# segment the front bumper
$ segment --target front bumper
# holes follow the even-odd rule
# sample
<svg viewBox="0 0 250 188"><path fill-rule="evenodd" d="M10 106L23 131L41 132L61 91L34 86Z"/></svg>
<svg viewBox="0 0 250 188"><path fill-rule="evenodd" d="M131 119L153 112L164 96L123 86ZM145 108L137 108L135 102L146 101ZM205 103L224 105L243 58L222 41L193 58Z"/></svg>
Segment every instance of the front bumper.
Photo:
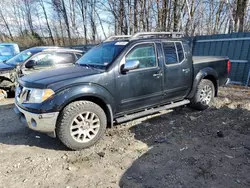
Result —
<svg viewBox="0 0 250 188"><path fill-rule="evenodd" d="M28 127L33 130L46 133L54 137L55 137L55 132L56 124L59 113L60 112L47 113L37 114L29 112L21 108L16 104L14 110L19 116L21 120L22 121L26 122Z"/></svg>

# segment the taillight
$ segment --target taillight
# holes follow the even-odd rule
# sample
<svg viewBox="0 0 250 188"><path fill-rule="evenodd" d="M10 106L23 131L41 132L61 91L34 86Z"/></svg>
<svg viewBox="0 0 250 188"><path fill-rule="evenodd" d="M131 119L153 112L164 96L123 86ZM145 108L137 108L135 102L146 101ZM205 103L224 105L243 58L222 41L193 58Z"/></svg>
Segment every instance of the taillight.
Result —
<svg viewBox="0 0 250 188"><path fill-rule="evenodd" d="M229 74L231 70L231 64L230 60L228 60L227 65L227 73Z"/></svg>

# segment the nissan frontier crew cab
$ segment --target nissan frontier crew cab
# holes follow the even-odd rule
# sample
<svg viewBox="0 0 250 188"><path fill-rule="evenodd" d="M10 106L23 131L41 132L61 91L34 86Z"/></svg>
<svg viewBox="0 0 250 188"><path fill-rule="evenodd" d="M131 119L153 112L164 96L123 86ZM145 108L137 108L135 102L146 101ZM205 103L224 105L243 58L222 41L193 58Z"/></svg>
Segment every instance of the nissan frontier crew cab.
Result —
<svg viewBox="0 0 250 188"><path fill-rule="evenodd" d="M218 92L218 87L228 83L228 74L230 70L230 62L227 57L193 57L188 43L180 37L178 33L165 32L155 33L139 33L129 37L118 38L113 37L93 48L77 61L75 66L53 70L49 70L42 73L30 74L19 79L19 85L16 91L16 96L15 100L16 106L15 110L31 129L49 134L54 137L56 136L61 140L64 145L73 150L77 150L90 147L102 138L107 127L112 127L114 123L119 123L124 122L161 111L185 105L189 105L195 109L203 110L210 106L214 98Z"/></svg>

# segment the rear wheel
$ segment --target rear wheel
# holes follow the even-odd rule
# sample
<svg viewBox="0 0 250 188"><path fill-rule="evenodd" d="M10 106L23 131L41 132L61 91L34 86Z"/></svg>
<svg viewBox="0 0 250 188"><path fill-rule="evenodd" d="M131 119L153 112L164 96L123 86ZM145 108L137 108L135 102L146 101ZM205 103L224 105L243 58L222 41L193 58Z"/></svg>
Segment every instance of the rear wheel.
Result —
<svg viewBox="0 0 250 188"><path fill-rule="evenodd" d="M96 104L92 102L88 101L77 101L72 103L65 107L60 116L57 125L57 135L64 145L73 150L78 150L83 149L89 147L93 145L103 137L107 124L107 120L106 115L102 108Z"/></svg>
<svg viewBox="0 0 250 188"><path fill-rule="evenodd" d="M209 80L205 79L201 80L198 86L194 97L191 101L191 107L192 107L199 110L203 110L208 108L212 104L215 94L215 88L213 82Z"/></svg>

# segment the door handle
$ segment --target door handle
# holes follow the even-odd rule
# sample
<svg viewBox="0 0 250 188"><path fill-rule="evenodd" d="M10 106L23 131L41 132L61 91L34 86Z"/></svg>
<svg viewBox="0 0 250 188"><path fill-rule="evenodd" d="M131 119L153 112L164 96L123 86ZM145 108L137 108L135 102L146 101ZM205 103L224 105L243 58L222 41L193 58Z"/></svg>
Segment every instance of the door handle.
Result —
<svg viewBox="0 0 250 188"><path fill-rule="evenodd" d="M157 77L158 78L162 76L162 73L156 73L152 75L154 76L152 77Z"/></svg>
<svg viewBox="0 0 250 188"><path fill-rule="evenodd" d="M190 72L190 69L188 68L184 69L181 70L186 73Z"/></svg>

